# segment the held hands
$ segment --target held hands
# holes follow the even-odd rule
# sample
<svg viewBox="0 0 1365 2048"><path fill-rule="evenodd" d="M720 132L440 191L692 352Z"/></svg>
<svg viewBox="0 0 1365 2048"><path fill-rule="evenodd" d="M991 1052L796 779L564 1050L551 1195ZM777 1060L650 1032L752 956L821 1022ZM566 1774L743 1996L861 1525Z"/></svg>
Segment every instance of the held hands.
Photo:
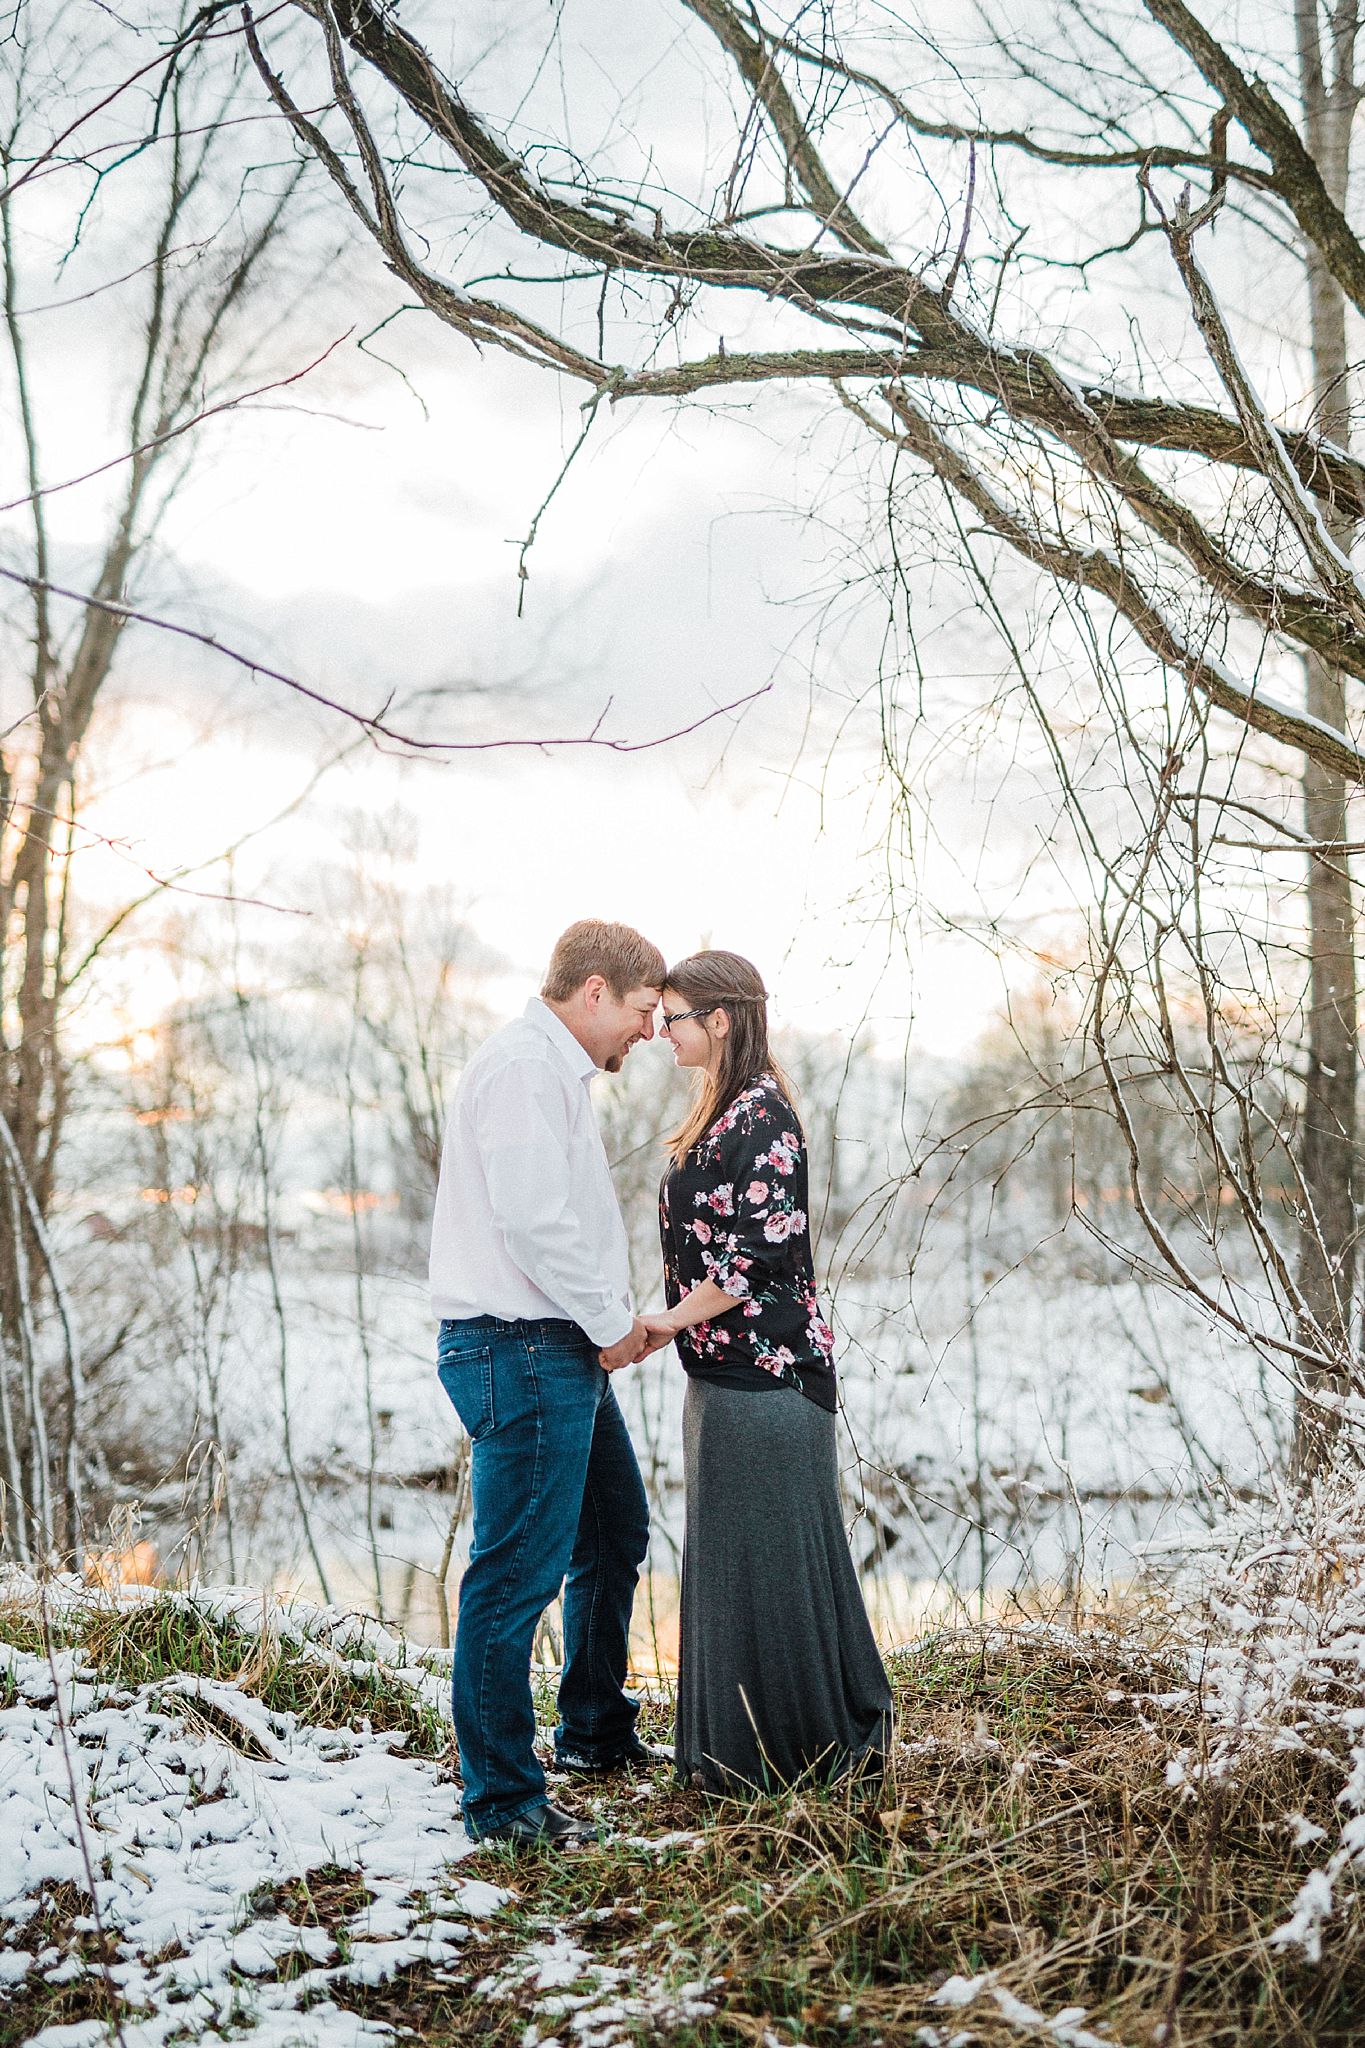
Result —
<svg viewBox="0 0 1365 2048"><path fill-rule="evenodd" d="M672 1341L676 1333L665 1314L655 1314L635 1319L629 1332L614 1345L601 1350L598 1355L601 1366L609 1373L638 1362Z"/></svg>
<svg viewBox="0 0 1365 2048"><path fill-rule="evenodd" d="M626 1335L611 1346L603 1348L599 1353L599 1362L603 1369L609 1373L635 1363L646 1354L648 1347L648 1332L642 1319L636 1317Z"/></svg>

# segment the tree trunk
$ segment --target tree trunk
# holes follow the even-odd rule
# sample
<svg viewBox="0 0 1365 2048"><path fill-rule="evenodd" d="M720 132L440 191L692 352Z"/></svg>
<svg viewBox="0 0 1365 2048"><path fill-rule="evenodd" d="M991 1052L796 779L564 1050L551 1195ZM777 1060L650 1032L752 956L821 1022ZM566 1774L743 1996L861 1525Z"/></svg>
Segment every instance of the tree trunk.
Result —
<svg viewBox="0 0 1365 2048"><path fill-rule="evenodd" d="M1355 1349L1356 1234L1355 1205L1356 1102L1359 1064L1353 890L1348 857L1341 849L1347 840L1347 794L1344 779L1309 760L1303 782L1305 831L1321 850L1308 854L1309 991L1307 1064L1300 1159L1307 1204L1300 1232L1298 1280L1304 1303L1300 1335L1309 1344L1330 1354L1334 1364L1304 1373L1305 1389L1296 1402L1295 1468L1302 1479L1321 1468L1337 1432L1336 1418L1314 1405L1314 1392L1348 1392ZM1306 137L1332 198L1344 208L1349 178L1351 129L1356 101L1354 62L1358 9L1337 9L1329 51L1322 52L1315 0L1295 0ZM1307 257L1316 428L1346 447L1351 429L1345 296L1314 246ZM1340 671L1313 655L1307 664L1307 711L1339 728L1346 724L1345 679ZM1328 500L1323 515L1337 545L1348 552L1354 539L1354 523Z"/></svg>

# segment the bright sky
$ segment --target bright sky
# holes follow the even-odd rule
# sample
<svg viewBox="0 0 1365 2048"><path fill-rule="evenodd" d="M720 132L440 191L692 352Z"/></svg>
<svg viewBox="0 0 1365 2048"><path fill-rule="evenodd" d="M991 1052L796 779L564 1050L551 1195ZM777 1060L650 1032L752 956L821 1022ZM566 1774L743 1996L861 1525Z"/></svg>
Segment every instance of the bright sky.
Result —
<svg viewBox="0 0 1365 2048"><path fill-rule="evenodd" d="M393 283L360 247L307 294L274 355L288 372L340 344L314 376L196 432L197 466L167 519L147 601L357 706L438 688L425 729L477 738L606 735L637 742L667 735L771 684L750 710L648 751L620 755L586 747L465 754L415 765L357 755L323 781L304 808L241 855L236 886L284 905L298 901L297 875L341 843L347 813L403 807L416 822L427 879L444 883L475 926L533 980L558 930L586 912L629 918L675 955L712 941L752 954L776 992L781 1019L812 1030L850 1031L867 1018L887 1039L957 1053L1000 1004L1008 971L987 947L942 932L1046 845L1053 815L1026 773L997 810L1001 762L965 760L936 800L937 839L910 868L891 856L890 792L879 774L875 684L886 606L876 589L850 589L860 533L876 528L876 498L853 430L825 394L762 392L746 403L604 412L541 523L518 621L518 549L580 429L579 390L491 351L482 356L427 315L407 314L376 342L403 375L356 351L355 338L394 306ZM287 805L348 728L184 643L144 631L126 644L119 692L94 755L86 819L120 846L83 855L78 889L111 911L155 874L213 855ZM34 319L29 331L48 476L77 477L111 444L111 387L137 323L136 288ZM956 585L943 577L917 591L916 639L934 709L946 722L1002 664ZM51 499L53 530L73 576L100 528L107 478ZM48 294L63 223L56 185L28 216L34 301ZM166 997L159 975L126 958L119 974L125 1011L143 1025ZM1065 896L1040 872L1012 908L1045 919ZM348 231L327 197L316 211L315 249ZM909 943L887 919L891 903L908 919ZM128 933L157 928L155 906Z"/></svg>
<svg viewBox="0 0 1365 2048"><path fill-rule="evenodd" d="M618 915L641 926L675 957L709 940L751 954L772 982L784 1021L812 1030L851 1030L866 1018L894 1043L911 1020L926 1050L957 1051L1002 997L1001 970L975 946L938 942L933 960L913 957L884 921L888 796L879 778L873 715L847 711L873 684L882 608L873 594L815 633L821 599L844 575L828 532L790 512L818 492L839 449L827 428L812 430L810 401L773 394L737 417L623 410L584 451L542 524L519 621L517 547L560 464L574 399L542 374L497 358L480 360L458 338L411 321L405 365L429 416L392 374L352 356L319 396L327 418L264 409L205 429L207 454L171 515L154 604L349 702L374 707L391 690L449 688L427 728L470 737L587 735L605 709L603 732L628 741L658 739L772 684L749 710L644 752L521 748L404 765L363 751L323 781L302 813L253 843L238 864L238 888L289 904L293 864L310 865L354 810L409 812L421 833L427 879L445 881L478 930L534 978L558 930L579 914ZM117 708L105 723L88 821L123 849L83 857L81 888L111 909L155 874L215 853L286 806L349 728L181 642L146 632L127 644ZM48 468L77 475L93 436L77 408L53 415ZM123 1026L154 1018L166 986L142 961L121 970ZM52 501L58 533L73 548L90 544L102 485Z"/></svg>

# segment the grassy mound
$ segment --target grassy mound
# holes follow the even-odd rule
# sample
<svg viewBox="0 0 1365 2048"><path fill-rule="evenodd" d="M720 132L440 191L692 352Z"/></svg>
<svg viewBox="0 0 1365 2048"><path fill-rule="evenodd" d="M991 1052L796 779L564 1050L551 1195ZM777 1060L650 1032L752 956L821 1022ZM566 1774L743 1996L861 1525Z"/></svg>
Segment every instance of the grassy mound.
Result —
<svg viewBox="0 0 1365 2048"><path fill-rule="evenodd" d="M361 2009L440 2042L521 2045L528 2026L566 2040L573 2002L586 2020L628 1985L652 1984L661 2024L633 2030L685 2042L803 2043L1070 2040L1213 2042L1325 2048L1359 2041L1365 2012L1365 1948L1358 1906L1352 1902L1320 1964L1271 1943L1314 1859L1293 1814L1330 1829L1340 1778L1332 1762L1255 1747L1226 1776L1204 1779L1172 1760L1206 1755L1211 1737L1183 1669L1102 1634L1083 1641L1045 1630L935 1637L896 1660L899 1739L889 1780L874 1792L800 1792L743 1807L677 1792L662 1778L647 1799L624 1789L596 1803L620 1836L596 1849L530 1859L488 1847L473 1865L519 1893L490 1929L496 1953L481 1952L458 1984L393 1986ZM579 1975L546 1994L533 1963L578 1954ZM698 1985L715 2010L689 2019L676 2012ZM642 1840L673 1831L696 1838L655 1853Z"/></svg>
<svg viewBox="0 0 1365 2048"><path fill-rule="evenodd" d="M511 1889L512 1899L474 1928L455 1963L331 1987L339 2003L440 2047L521 2048L538 2041L780 2044L1063 2042L1086 2048L1117 2042L1331 2048L1360 2040L1365 2008L1365 1925L1353 1886L1340 1888L1321 1961L1273 1938L1340 1822L1341 1757L1220 1727L1191 1683L1188 1656L1106 1628L1081 1637L1041 1626L935 1635L893 1660L899 1734L886 1782L828 1791L805 1787L745 1805L679 1791L667 1770L592 1794L556 1782L553 1795L611 1825L604 1844L557 1857L483 1847L457 1869ZM400 1645L404 1666L347 1637L334 1616L312 1633L196 1606L193 1596L161 1594L128 1604L72 1602L51 1617L54 1631L108 1684L140 1689L192 1675L233 1683L271 1707L321 1726L403 1730L411 1754L446 1755L450 1734L431 1699L440 1678ZM269 1901L270 1910L343 1940L363 1889L358 1871L318 1870ZM96 1984L35 2009L38 1985L0 2009L0 2044L52 2020L105 2017ZM0 1610L0 1636L36 1652L42 1619L18 1606ZM46 1899L54 1943L73 1937L85 1900ZM666 1742L670 1710L657 1699L645 1708L642 1732Z"/></svg>
<svg viewBox="0 0 1365 2048"><path fill-rule="evenodd" d="M429 1668L413 1661L424 1656L357 1618L310 1607L273 1606L262 1598L208 1601L194 1592L160 1591L132 1597L80 1596L37 1605L28 1586L6 1600L0 1588L0 1640L38 1657L51 1648L75 1649L100 1682L129 1690L188 1677L231 1683L275 1713L295 1715L301 1722L324 1727L367 1726L373 1731L405 1734L408 1754L440 1758L450 1750L450 1727L436 1700L449 1682L438 1675L439 1655Z"/></svg>

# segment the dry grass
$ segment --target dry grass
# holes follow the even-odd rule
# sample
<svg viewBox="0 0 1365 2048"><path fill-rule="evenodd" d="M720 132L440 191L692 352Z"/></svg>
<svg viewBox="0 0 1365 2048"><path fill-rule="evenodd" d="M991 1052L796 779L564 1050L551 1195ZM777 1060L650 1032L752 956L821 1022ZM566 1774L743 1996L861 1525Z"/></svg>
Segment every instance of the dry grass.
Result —
<svg viewBox="0 0 1365 2048"><path fill-rule="evenodd" d="M1166 1786L1171 1754L1199 1748L1208 1732L1187 1695L1181 1671L1103 1635L1071 1642L1041 1631L989 1638L960 1634L927 1641L895 1668L901 1738L888 1782L874 1792L799 1792L743 1808L660 1787L645 1801L622 1792L600 1803L625 1835L700 1830L700 1846L662 1859L620 1840L563 1858L482 1850L472 1867L518 1889L517 1905L490 1924L491 1947L471 1956L463 1991L410 1981L357 2001L368 2015L405 2020L435 2043L516 2042L536 2013L533 1993L491 2001L467 1995L506 1958L559 1928L597 1961L627 1968L638 1982L711 1980L715 2014L666 2034L684 2042L906 2043L968 2033L980 2043L1056 2038L1007 2019L989 1986L962 2012L933 2003L945 1977L994 1972L993 1984L1045 2015L1083 2006L1090 2030L1105 2021L1116 2042L1155 2042L1169 2016L1172 2043L1329 2048L1360 2040L1365 2021L1365 1945L1355 1904L1316 1967L1269 1945L1312 1861L1286 1822L1298 1812L1329 1826L1339 1777L1330 1763L1249 1748L1217 1804Z"/></svg>
<svg viewBox="0 0 1365 2048"><path fill-rule="evenodd" d="M1042 1628L933 1636L894 1662L899 1738L886 1783L828 1792L808 1788L743 1806L678 1791L667 1772L586 1798L557 1785L566 1805L596 1805L616 1838L568 1856L513 1854L492 1844L456 1867L454 1884L478 1874L515 1889L513 1902L474 1932L458 1967L408 1972L379 1987L336 1987L331 1995L442 2048L520 2048L529 2026L570 2041L570 2021L545 2015L522 1967L530 1945L567 1933L585 1956L579 1996L594 1994L593 1965L617 1971L654 2002L657 2017L630 2020L628 2035L691 2044L833 2048L836 2043L1056 2042L1057 2035L1002 2012L997 1989L1048 2016L1078 2006L1117 2043L1156 2043L1164 2021L1183 2048L1345 2048L1365 2033L1365 1925L1354 1893L1345 1898L1320 1965L1270 1944L1316 1856L1295 1843L1295 1814L1336 1833L1337 1760L1245 1742L1225 1778L1168 1786L1170 1759L1206 1757L1217 1735L1200 1713L1183 1665L1147 1630L1145 1642L1100 1628L1078 1638ZM131 1686L186 1669L233 1680L318 1722L411 1726L412 1700L397 1686L349 1683L182 1609L151 1602L83 1635L85 1653L106 1678ZM356 1872L329 1868L256 1904L335 1932L361 1901ZM99 1988L85 1987L83 2011L0 2010L0 2048L28 2037L14 2026L97 2014ZM666 1993L704 1979L713 2012L687 2021L662 2017ZM994 1975L965 2009L933 2002L945 1978ZM648 1707L642 1732L667 1738L667 1707ZM689 1838L662 1852L641 1844L675 1830Z"/></svg>

